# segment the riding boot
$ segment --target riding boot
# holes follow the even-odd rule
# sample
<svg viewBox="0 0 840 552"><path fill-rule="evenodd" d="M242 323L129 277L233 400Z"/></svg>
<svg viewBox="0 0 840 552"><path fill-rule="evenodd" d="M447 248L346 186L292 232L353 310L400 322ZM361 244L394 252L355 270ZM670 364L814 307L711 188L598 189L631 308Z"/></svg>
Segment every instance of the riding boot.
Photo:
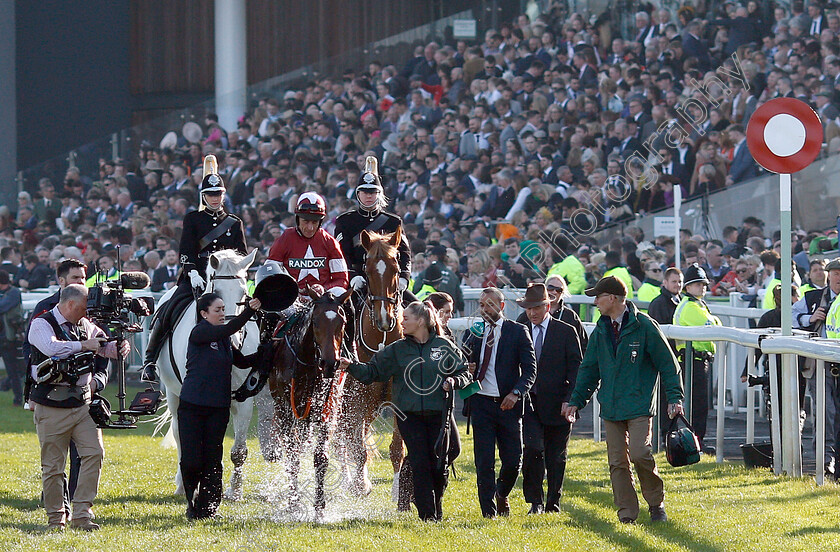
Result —
<svg viewBox="0 0 840 552"><path fill-rule="evenodd" d="M172 312L174 303L179 302L180 298L175 295L166 302L159 309L152 321L150 332L149 339L145 353L144 364L141 374L141 381L154 383L158 382L156 362L159 356L165 337L169 333L171 313Z"/></svg>
<svg viewBox="0 0 840 552"><path fill-rule="evenodd" d="M162 329L164 325L162 317L156 320L150 329L149 340L145 353L144 364L141 374L141 381L153 383L157 382L157 369L156 362L163 344L164 338L166 332Z"/></svg>

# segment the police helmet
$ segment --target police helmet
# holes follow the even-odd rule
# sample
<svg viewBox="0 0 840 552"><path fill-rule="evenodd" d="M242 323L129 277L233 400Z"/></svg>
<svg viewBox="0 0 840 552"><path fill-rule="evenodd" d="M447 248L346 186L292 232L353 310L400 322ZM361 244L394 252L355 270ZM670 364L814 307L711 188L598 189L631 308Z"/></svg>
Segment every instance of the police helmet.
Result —
<svg viewBox="0 0 840 552"><path fill-rule="evenodd" d="M684 277L685 283L684 281L683 289L692 283L699 282L709 285L710 283L707 277L705 270L696 263L694 263L685 270Z"/></svg>

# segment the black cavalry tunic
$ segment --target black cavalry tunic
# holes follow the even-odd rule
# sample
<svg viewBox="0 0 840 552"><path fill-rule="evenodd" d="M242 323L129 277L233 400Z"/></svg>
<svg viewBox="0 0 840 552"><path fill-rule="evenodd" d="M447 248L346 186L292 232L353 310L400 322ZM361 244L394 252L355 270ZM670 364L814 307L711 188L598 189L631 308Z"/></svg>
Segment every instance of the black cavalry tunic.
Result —
<svg viewBox="0 0 840 552"><path fill-rule="evenodd" d="M359 275L364 275L365 250L360 241L361 232L366 229L382 214L387 218L384 224L375 231L382 234L395 232L401 226L402 220L395 214L382 211L374 213L369 213L358 208L341 214L336 220L335 237L340 245L350 272L350 278ZM410 281L411 261L411 253L408 241L404 235L398 247L399 255L400 277Z"/></svg>
<svg viewBox="0 0 840 552"><path fill-rule="evenodd" d="M193 268L203 277L205 276L209 255L217 251L228 249L236 250L241 255L246 255L246 244L244 232L244 226L241 220L234 215L228 214L221 210L215 215L208 210L190 212L184 217L182 234L179 248L180 262L183 268L181 278L185 278ZM232 217L236 221L228 230L203 248L200 247L200 240L222 222L227 217Z"/></svg>

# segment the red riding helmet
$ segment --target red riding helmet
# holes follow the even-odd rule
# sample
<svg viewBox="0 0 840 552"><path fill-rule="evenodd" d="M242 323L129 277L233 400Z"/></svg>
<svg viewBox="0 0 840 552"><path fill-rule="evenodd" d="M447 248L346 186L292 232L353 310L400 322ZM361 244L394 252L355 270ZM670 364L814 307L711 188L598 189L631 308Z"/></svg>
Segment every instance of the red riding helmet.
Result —
<svg viewBox="0 0 840 552"><path fill-rule="evenodd" d="M309 220L322 221L326 216L326 204L324 199L318 194L314 192L306 192L300 196L295 209L295 215L305 220Z"/></svg>

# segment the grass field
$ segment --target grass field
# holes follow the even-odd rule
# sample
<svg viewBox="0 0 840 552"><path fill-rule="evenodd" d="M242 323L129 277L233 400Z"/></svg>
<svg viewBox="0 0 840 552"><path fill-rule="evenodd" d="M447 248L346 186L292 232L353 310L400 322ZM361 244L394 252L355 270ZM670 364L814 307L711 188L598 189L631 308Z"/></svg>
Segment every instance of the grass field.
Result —
<svg viewBox="0 0 840 552"><path fill-rule="evenodd" d="M528 517L519 485L512 494L512 516L506 519L485 520L479 515L470 437L464 435L464 451L457 462L458 479L452 481L444 500L444 521L435 525L419 522L414 514L396 514L390 501L391 471L387 460L379 460L373 468L375 490L367 499L351 499L333 491L325 524L296 522L282 509L282 466L263 462L256 439L249 440L250 456L243 502L222 504L217 519L193 523L184 520L184 497L173 497L176 452L160 447L161 437L151 437L151 426L125 432L105 431L106 456L100 489L94 508L101 531L91 534L68 530L65 534L44 534L45 514L39 507L40 480L37 441L30 413L11 406L10 392L0 396L0 543L4 550L51 551L199 551L352 550L620 550L644 551L827 550L840 548L840 488L833 483L819 489L811 480L776 478L768 471L748 471L735 464L718 465L706 457L698 465L677 469L669 467L661 455L656 457L666 484L666 506L671 522L651 525L644 507L637 526L619 525L613 507L604 445L576 438L571 444L562 513ZM232 467L226 458L226 479Z"/></svg>

